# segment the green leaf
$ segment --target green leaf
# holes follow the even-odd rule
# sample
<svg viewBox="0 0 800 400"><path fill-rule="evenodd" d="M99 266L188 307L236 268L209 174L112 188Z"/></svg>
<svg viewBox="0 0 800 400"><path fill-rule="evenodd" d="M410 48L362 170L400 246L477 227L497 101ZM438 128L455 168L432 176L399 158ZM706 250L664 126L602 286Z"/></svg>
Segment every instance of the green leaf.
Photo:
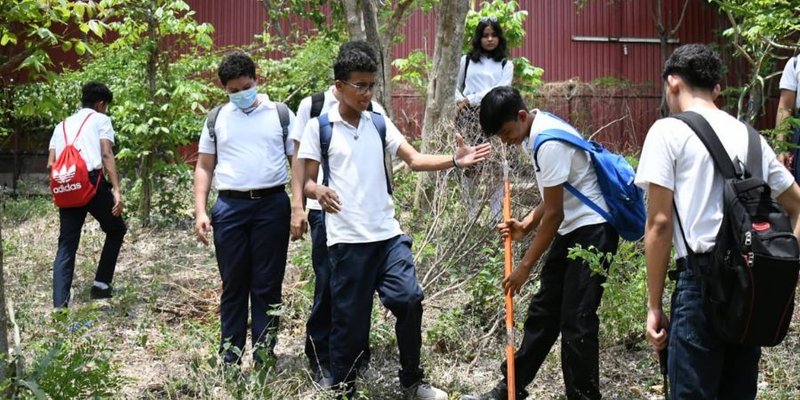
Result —
<svg viewBox="0 0 800 400"><path fill-rule="evenodd" d="M9 43L11 43L15 45L17 44L17 37L14 33L10 32L5 32L0 40L0 46L4 46Z"/></svg>

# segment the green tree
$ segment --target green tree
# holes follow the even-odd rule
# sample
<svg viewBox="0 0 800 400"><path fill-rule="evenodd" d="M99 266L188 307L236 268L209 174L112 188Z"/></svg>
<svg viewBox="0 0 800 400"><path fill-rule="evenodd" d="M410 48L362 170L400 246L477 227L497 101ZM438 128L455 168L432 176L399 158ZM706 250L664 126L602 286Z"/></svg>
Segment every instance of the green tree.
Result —
<svg viewBox="0 0 800 400"><path fill-rule="evenodd" d="M200 24L193 17L194 13L185 1L161 0L113 0L115 19L109 25L120 37L108 47L111 52L125 52L132 49L133 70L141 69L144 73L128 84L143 87L145 91L133 91L123 101L119 108L124 120L118 130L125 143L119 155L122 160L130 159L139 160L136 170L136 185L140 190L138 209L143 226L149 224L152 205L154 173L158 171L158 163L174 159L177 146L187 143L189 139L187 132L177 128L175 122L182 121L189 115L196 117L197 109L203 110L206 90L186 79L180 79L182 74L175 70L174 55L163 51L169 41L172 48L211 49L213 28L210 24ZM132 115L136 120L125 119ZM184 108L188 102L190 108Z"/></svg>
<svg viewBox="0 0 800 400"><path fill-rule="evenodd" d="M797 32L800 31L800 6L796 1L786 0L707 0L719 7L720 12L725 15L732 26L723 32L724 36L730 39L730 43L735 50L734 55L744 58L749 67L749 76L746 77L744 85L736 90L738 94L737 110L739 118L752 122L763 112L765 103L764 91L767 81L779 76L782 71L776 69L776 61L782 59L787 50L796 51L800 48Z"/></svg>
<svg viewBox="0 0 800 400"><path fill-rule="evenodd" d="M60 47L65 51L73 51L80 56L92 51L88 43L88 35L103 36L107 27L105 21L108 17L108 0L96 1L78 1L56 0L47 1L33 0L0 0L0 75L6 76L15 70L22 70L37 75L47 75L53 65L48 50Z"/></svg>

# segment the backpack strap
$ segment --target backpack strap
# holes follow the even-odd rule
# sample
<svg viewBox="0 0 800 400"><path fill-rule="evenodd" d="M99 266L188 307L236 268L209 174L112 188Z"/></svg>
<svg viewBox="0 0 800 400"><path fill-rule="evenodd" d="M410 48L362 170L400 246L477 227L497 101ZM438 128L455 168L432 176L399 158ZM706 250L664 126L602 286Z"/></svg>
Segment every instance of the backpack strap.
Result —
<svg viewBox="0 0 800 400"><path fill-rule="evenodd" d="M290 115L289 110L286 104L281 102L275 102L276 107L278 114L280 123L282 130L282 141L284 148L284 152L286 152L286 144L289 132L288 127L290 123Z"/></svg>
<svg viewBox="0 0 800 400"><path fill-rule="evenodd" d="M82 122L74 139L73 138L72 146L76 142L85 124L88 120L95 112L90 112L85 118ZM67 137L66 128L66 119L64 119L62 123L62 128L64 139L65 146L69 145Z"/></svg>
<svg viewBox="0 0 800 400"><path fill-rule="evenodd" d="M506 65L508 60L505 58L504 58L501 63L501 68L504 68Z"/></svg>
<svg viewBox="0 0 800 400"><path fill-rule="evenodd" d="M470 59L469 55L465 55L465 63L464 74L462 80L462 81L459 87L461 92L465 89L465 85L467 74L468 68L470 63Z"/></svg>
<svg viewBox="0 0 800 400"><path fill-rule="evenodd" d="M221 108L227 103L216 106L210 110L207 116L207 120L206 124L210 139L214 142L215 152L215 159L218 159L217 148L216 133L215 129L216 123L217 118Z"/></svg>
<svg viewBox="0 0 800 400"><path fill-rule="evenodd" d="M590 153L590 157L593 149L593 145L582 138L565 131L558 129L548 129L538 134L534 140L534 150L533 155L536 171L540 171L537 157L540 146L546 142L552 140L556 140L565 142L579 149ZM607 221L614 224L614 218L605 210L596 203L587 197L567 181L563 185L566 190L582 202L600 215Z"/></svg>
<svg viewBox="0 0 800 400"><path fill-rule="evenodd" d="M322 184L325 186L329 186L329 174L330 170L329 159L329 151L332 134L332 124L329 119L329 115L326 113L318 116L319 129L319 135L321 154L321 162L323 174Z"/></svg>
<svg viewBox="0 0 800 400"><path fill-rule="evenodd" d="M672 117L684 122L695 132L707 149L710 154L717 169L725 179L731 179L741 175L740 169L733 163L719 138L705 118L695 112L687 111L675 115ZM759 150L760 153L760 146L758 146Z"/></svg>
<svg viewBox="0 0 800 400"><path fill-rule="evenodd" d="M319 123L319 133L321 156L321 163L323 175L322 184L325 186L329 186L328 178L330 174L329 155L329 150L331 141L333 125L329 118L329 115L326 113L321 115L317 118ZM372 121L381 139L382 147L385 161L386 154L385 150L386 144L386 125L385 118L379 113L371 112ZM387 192L392 195L392 190L391 179L387 168L384 161L384 168L387 187Z"/></svg>
<svg viewBox="0 0 800 400"><path fill-rule="evenodd" d="M389 171L385 161L386 161L386 125L385 118L381 114L376 112L370 111L372 121L377 130L381 140L382 148L382 153L384 157L384 168L387 190L390 196L394 193L393 192Z"/></svg>
<svg viewBox="0 0 800 400"><path fill-rule="evenodd" d="M541 171L538 162L538 151L541 145L550 140L558 140L567 143L587 152L592 152L592 145L582 138L560 129L548 129L539 133L534 140L533 149L533 155L536 171Z"/></svg>
<svg viewBox="0 0 800 400"><path fill-rule="evenodd" d="M311 97L311 101L310 118L314 118L320 116L324 104L324 100L325 92L315 92Z"/></svg>

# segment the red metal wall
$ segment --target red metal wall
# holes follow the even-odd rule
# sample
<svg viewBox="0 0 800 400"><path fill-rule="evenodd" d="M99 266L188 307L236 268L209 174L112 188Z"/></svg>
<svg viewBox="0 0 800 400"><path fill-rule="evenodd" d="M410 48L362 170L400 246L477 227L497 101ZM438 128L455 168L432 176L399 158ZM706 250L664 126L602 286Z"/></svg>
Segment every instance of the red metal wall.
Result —
<svg viewBox="0 0 800 400"><path fill-rule="evenodd" d="M636 94L616 93L611 97L584 92L569 102L557 96L532 100L541 107L549 108L570 120L586 132L592 132L622 117L623 121L609 125L598 138L615 148L636 147L641 143L648 127L657 118L663 65L655 20L654 0L595 0L579 12L572 0L521 0L519 8L529 11L525 27L527 34L524 45L512 51L512 56L525 56L535 65L545 69L544 79L549 82L574 80L584 82L611 77L637 84ZM252 42L254 35L261 33L266 16L261 2L256 0L188 0L199 21L212 23L217 28L214 36L217 46L245 45ZM668 53L678 45L693 42L710 43L719 40L713 33L722 23L716 12L705 1L689 1L686 17L675 35L678 43L669 45ZM432 54L435 40L436 12L425 14L418 11L409 18L402 32L404 39L393 47L393 58L405 57L412 50L423 49ZM408 134L418 134L424 111L419 97L399 89L393 98L396 123ZM664 19L669 29L677 22L684 0L665 0ZM282 23L283 31L313 34L311 23L293 18ZM656 43L622 43L621 38L651 39ZM604 41L578 41L574 36L581 36L608 39Z"/></svg>

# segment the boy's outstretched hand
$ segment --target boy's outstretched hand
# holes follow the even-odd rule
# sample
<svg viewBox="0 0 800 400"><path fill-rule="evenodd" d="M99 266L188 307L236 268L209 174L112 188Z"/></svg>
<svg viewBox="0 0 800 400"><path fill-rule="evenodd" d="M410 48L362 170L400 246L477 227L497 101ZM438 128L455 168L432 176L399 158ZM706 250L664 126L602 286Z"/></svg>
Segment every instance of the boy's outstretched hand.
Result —
<svg viewBox="0 0 800 400"><path fill-rule="evenodd" d="M490 143L486 143L474 146L468 146L465 142L462 135L457 132L455 136L456 142L456 148L455 158L459 167L463 168L471 166L485 160L488 155L491 154L492 148Z"/></svg>

